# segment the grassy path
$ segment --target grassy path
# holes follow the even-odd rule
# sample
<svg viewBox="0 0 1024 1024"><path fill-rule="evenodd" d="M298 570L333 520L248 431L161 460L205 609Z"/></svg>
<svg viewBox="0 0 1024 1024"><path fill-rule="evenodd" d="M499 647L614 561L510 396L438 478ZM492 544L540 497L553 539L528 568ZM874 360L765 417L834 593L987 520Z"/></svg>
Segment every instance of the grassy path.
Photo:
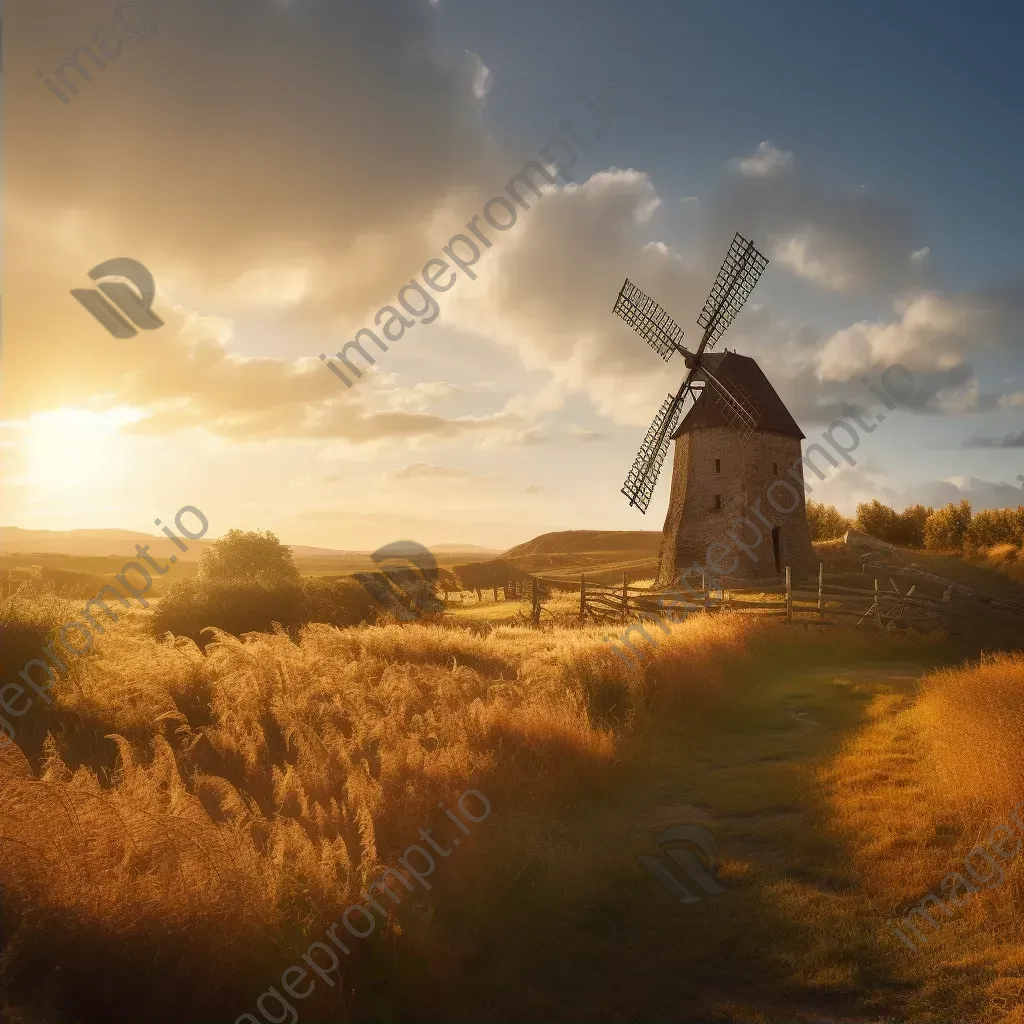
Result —
<svg viewBox="0 0 1024 1024"><path fill-rule="evenodd" d="M465 941L451 952L461 966L449 979L437 979L446 1017L470 1021L572 1020L726 1022L769 1024L925 1020L899 1011L913 1001L918 964L884 933L886 917L860 890L852 861L833 827L820 771L869 716L868 706L901 706L924 671L923 665L903 663L854 667L796 667L734 682L724 703L693 718L664 723L623 752L614 789L558 813L497 817L492 839L511 865L504 891L480 891L472 920L464 922ZM716 836L723 857L719 877L728 891L689 905L678 904L639 864L639 855L657 852L653 839L664 827L684 823L702 824Z"/></svg>

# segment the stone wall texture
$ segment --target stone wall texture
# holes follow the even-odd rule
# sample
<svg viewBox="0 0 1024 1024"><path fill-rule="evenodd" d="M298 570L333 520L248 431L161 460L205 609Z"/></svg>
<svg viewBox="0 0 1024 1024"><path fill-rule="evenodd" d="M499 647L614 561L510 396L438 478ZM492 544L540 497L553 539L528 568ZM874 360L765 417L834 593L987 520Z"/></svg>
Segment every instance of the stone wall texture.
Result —
<svg viewBox="0 0 1024 1024"><path fill-rule="evenodd" d="M755 431L745 443L737 432L729 427L702 427L685 432L676 439L670 500L660 549L658 586L667 586L689 569L685 583L692 588L700 586L699 573L754 579L778 577L788 564L796 578L813 577L817 571L806 514L801 443L798 437L772 431ZM778 529L778 561L771 530Z"/></svg>

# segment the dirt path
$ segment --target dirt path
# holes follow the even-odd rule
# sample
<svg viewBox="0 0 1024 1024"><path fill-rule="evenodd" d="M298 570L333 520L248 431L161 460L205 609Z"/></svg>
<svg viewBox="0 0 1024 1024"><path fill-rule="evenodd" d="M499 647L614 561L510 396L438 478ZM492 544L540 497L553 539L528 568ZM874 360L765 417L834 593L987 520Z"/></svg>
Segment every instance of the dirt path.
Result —
<svg viewBox="0 0 1024 1024"><path fill-rule="evenodd" d="M879 694L910 695L923 672L921 664L804 668L741 683L709 718L666 726L623 759L624 782L613 797L549 822L547 839L492 909L495 937L478 948L450 998L452 1018L481 1021L674 1021L695 1024L858 1024L896 1020L900 986L890 974L891 951L878 941L879 921L859 893L847 855L833 833L816 771L865 717L865 705ZM726 891L688 904L679 903L640 865L639 856L659 854L655 839L663 828L684 823L703 825L716 837L722 857L718 877ZM530 831L526 818L509 827L505 841L514 842Z"/></svg>

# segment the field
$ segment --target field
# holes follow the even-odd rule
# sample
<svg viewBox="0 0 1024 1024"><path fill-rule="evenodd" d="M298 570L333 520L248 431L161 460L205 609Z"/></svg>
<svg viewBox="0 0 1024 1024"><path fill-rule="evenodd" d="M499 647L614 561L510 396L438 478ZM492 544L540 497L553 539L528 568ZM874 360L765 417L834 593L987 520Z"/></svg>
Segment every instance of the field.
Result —
<svg viewBox="0 0 1024 1024"><path fill-rule="evenodd" d="M510 1021L573 1018L765 1024L1024 1022L1024 879L1017 860L1006 864L1006 884L983 891L914 952L890 931L1018 804L1022 655L988 653L973 663L953 640L791 626L728 614L690 616L627 663L604 640L605 630L575 625L576 597L553 596L539 630L522 625L524 605L454 594L446 612L418 623L337 628L314 622L286 631L215 635L204 651L183 637L153 635L153 610L125 616L61 674L50 705L39 699L14 721L18 742L0 749L0 857L4 1018L28 1024L110 1021ZM720 895L681 906L639 865L663 828L687 822L709 828L721 847ZM22 664L76 605L48 587L0 597L0 645L5 664ZM375 929L346 953L301 999L282 994L282 974L361 901ZM393 903L369 886L425 835L450 844L424 888ZM576 549L522 554L597 567L639 548L586 541ZM492 810L470 830L445 816L471 788ZM961 561L958 570L997 589L1015 587L1007 578ZM838 571L848 555L826 544L818 553ZM1020 650L1020 634L1003 631L990 646Z"/></svg>

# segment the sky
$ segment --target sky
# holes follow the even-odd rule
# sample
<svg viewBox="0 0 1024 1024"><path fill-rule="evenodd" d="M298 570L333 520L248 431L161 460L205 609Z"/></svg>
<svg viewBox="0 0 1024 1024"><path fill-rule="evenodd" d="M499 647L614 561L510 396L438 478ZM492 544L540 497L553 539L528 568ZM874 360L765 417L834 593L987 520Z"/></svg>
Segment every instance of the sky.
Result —
<svg viewBox="0 0 1024 1024"><path fill-rule="evenodd" d="M36 529L116 527L143 531L187 504L201 508L215 537L232 528L272 530L288 543L366 550L398 539L507 547L553 529L660 529L669 495L667 466L646 517L619 492L649 422L686 370L678 357L666 364L611 311L626 276L667 307L696 345L696 318L734 232L752 239L771 261L753 295L720 344L756 358L809 439L818 441L837 416L883 408L869 389L894 362L912 371L915 390L812 495L847 511L873 496L896 506L970 499L976 508L1024 505L1024 183L1019 7L1000 4L543 0L132 0L34 0L7 11L3 330L0 352L0 524ZM117 339L69 293L94 286L88 271L111 258L136 259L154 276L159 327ZM377 363L347 387L324 364L362 329L388 333L385 352L366 342ZM509 202L506 183L531 160L543 170L536 192L519 185L520 204ZM102 69L78 50L91 82L62 64L83 43L101 55ZM423 286L424 264L440 257L448 266L433 273L444 292ZM450 243L475 218L488 244L479 241Z"/></svg>

